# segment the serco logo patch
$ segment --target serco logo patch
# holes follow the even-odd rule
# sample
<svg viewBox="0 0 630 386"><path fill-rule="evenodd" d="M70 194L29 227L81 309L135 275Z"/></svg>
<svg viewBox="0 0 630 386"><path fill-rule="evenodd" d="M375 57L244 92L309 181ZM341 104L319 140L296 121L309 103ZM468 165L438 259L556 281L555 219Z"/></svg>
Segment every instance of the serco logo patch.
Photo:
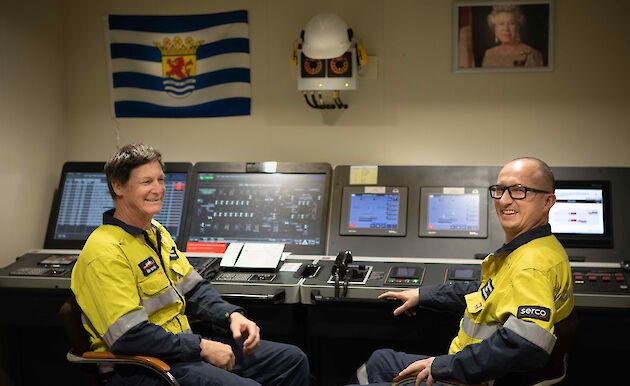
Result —
<svg viewBox="0 0 630 386"><path fill-rule="evenodd" d="M158 266L156 262L153 258L154 257L148 257L148 258L139 263L138 265L142 272L143 272L144 276L147 276L158 269Z"/></svg>
<svg viewBox="0 0 630 386"><path fill-rule="evenodd" d="M545 321L550 321L551 314L551 310L549 308L536 306L519 306L517 312L517 318L520 319L527 318L540 320Z"/></svg>

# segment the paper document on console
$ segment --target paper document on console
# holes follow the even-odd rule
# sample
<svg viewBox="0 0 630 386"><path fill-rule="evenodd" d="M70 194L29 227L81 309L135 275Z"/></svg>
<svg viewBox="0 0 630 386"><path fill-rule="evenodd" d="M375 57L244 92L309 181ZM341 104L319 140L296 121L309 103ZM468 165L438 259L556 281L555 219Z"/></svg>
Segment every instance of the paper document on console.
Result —
<svg viewBox="0 0 630 386"><path fill-rule="evenodd" d="M235 264L243 247L244 243L230 243L223 255L220 264L221 267L233 267Z"/></svg>
<svg viewBox="0 0 630 386"><path fill-rule="evenodd" d="M284 248L284 244L266 243L246 243L243 248L239 257L234 267L240 268L263 269L276 269L280 261Z"/></svg>

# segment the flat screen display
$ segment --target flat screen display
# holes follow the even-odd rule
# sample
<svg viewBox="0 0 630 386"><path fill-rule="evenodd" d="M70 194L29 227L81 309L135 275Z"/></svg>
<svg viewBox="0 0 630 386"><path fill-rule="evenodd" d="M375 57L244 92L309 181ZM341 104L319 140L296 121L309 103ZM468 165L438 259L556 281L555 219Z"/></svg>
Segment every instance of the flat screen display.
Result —
<svg viewBox="0 0 630 386"><path fill-rule="evenodd" d="M108 190L106 177L103 171L80 171L66 170L62 177L55 206L52 211L45 248L81 248L93 230L102 224L102 214L115 206ZM165 177L165 183L166 191L161 212L154 218L167 228L176 242L182 234L184 210L186 206L186 197L188 186L188 172L166 172Z"/></svg>
<svg viewBox="0 0 630 386"><path fill-rule="evenodd" d="M610 216L609 185L608 181L557 181L555 190L556 202L549 212L549 221L552 231L565 246L586 247L600 247L612 244L612 237Z"/></svg>
<svg viewBox="0 0 630 386"><path fill-rule="evenodd" d="M420 236L431 237L448 237L481 238L487 237L487 195L485 189L479 188L455 187L442 187L438 188L421 188Z"/></svg>
<svg viewBox="0 0 630 386"><path fill-rule="evenodd" d="M452 278L456 280L473 280L475 271L470 269L455 269L452 273Z"/></svg>
<svg viewBox="0 0 630 386"><path fill-rule="evenodd" d="M407 187L355 187L349 186L343 188L341 229L340 234L347 235L402 236L406 234Z"/></svg>
<svg viewBox="0 0 630 386"><path fill-rule="evenodd" d="M453 284L457 282L465 282L476 281L481 279L481 271L479 266L475 267L467 267L461 266L457 268L448 268L446 274L445 279L445 283L449 284Z"/></svg>
<svg viewBox="0 0 630 386"><path fill-rule="evenodd" d="M285 251L297 251L299 245L317 251L324 250L324 239L325 219L327 207L328 174L274 173L238 173L206 172L198 171L195 177L196 183L191 210L191 220L187 242L187 251L196 251L205 244L211 242L262 242L286 244Z"/></svg>
<svg viewBox="0 0 630 386"><path fill-rule="evenodd" d="M555 204L550 211L550 221L553 233L581 234L604 235L604 229L603 193L601 189L555 189L557 200Z"/></svg>
<svg viewBox="0 0 630 386"><path fill-rule="evenodd" d="M352 229L394 229L398 227L398 215L400 203L400 196L397 194L373 194L357 193L350 196L350 217L348 226Z"/></svg>

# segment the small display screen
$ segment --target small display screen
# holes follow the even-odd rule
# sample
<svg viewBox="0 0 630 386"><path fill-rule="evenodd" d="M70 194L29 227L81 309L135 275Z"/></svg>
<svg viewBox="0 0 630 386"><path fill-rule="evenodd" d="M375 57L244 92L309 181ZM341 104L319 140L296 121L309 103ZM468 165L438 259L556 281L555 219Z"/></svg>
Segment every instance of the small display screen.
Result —
<svg viewBox="0 0 630 386"><path fill-rule="evenodd" d="M431 194L428 196L429 204L427 227L429 232L442 230L447 231L473 231L478 232L480 228L480 216L479 212L480 202L480 194Z"/></svg>
<svg viewBox="0 0 630 386"><path fill-rule="evenodd" d="M556 201L549 211L549 221L553 233L565 247L584 248L612 248L613 244L612 215L611 186L609 181L595 181L591 180L583 181L574 181L562 180L557 182L555 191Z"/></svg>
<svg viewBox="0 0 630 386"><path fill-rule="evenodd" d="M553 233L599 235L604 235L604 218L603 195L602 189L562 189L560 188L555 190L556 202L549 212L549 220Z"/></svg>
<svg viewBox="0 0 630 386"><path fill-rule="evenodd" d="M361 186L345 186L343 190L340 229L340 235L367 236L405 236L406 232L407 187Z"/></svg>
<svg viewBox="0 0 630 386"><path fill-rule="evenodd" d="M418 277L419 273L418 269L413 267L395 267L392 272L393 273L389 276L400 278L414 278Z"/></svg>
<svg viewBox="0 0 630 386"><path fill-rule="evenodd" d="M396 229L398 226L398 217L400 201L400 196L397 194L373 194L359 193L357 194L352 194L350 200L350 217L348 227L351 229Z"/></svg>
<svg viewBox="0 0 630 386"><path fill-rule="evenodd" d="M474 279L474 275L475 271L470 269L455 269L452 273L451 278L457 280L470 280Z"/></svg>
<svg viewBox="0 0 630 386"><path fill-rule="evenodd" d="M441 188L421 188L421 206L419 235L427 237L451 237L474 238L487 238L487 194L485 188L451 187L443 187Z"/></svg>

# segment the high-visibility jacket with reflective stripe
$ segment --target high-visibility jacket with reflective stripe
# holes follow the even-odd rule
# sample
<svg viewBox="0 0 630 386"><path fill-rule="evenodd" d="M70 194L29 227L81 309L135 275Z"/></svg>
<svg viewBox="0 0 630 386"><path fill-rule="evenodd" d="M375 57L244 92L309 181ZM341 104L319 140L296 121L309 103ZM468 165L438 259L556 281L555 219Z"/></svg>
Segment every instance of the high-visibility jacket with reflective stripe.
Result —
<svg viewBox="0 0 630 386"><path fill-rule="evenodd" d="M166 331L176 334L190 332L190 326L185 313L186 305L185 294L203 280L176 246L167 230L158 221L153 221L153 227L144 234L140 230L131 226L107 224L102 225L91 234L73 269L71 287L83 312L83 324L91 336L92 350L106 351L125 333L142 322L147 321L161 327ZM157 246L157 230L161 234L160 257L150 244Z"/></svg>
<svg viewBox="0 0 630 386"><path fill-rule="evenodd" d="M556 340L553 336L554 325L568 316L573 309L572 277L566 253L554 236L545 236L531 241L508 254L496 256L491 254L482 262L482 280L479 290L465 296L466 308L457 337L452 342L449 350L451 354L461 351L463 347L473 343L477 343L490 336L500 325L508 328L550 353ZM539 328L522 323L532 323Z"/></svg>
<svg viewBox="0 0 630 386"><path fill-rule="evenodd" d="M528 371L543 366L555 344L554 325L569 316L574 307L573 298L572 277L567 254L547 225L529 231L487 257L482 264L482 280L473 286L450 286L442 285L434 288L420 289L421 306L438 307L455 310L463 308L464 313L458 333L451 343L448 355L437 356L432 365L432 375L438 379L456 379L469 383L475 383L500 377L508 372Z"/></svg>

